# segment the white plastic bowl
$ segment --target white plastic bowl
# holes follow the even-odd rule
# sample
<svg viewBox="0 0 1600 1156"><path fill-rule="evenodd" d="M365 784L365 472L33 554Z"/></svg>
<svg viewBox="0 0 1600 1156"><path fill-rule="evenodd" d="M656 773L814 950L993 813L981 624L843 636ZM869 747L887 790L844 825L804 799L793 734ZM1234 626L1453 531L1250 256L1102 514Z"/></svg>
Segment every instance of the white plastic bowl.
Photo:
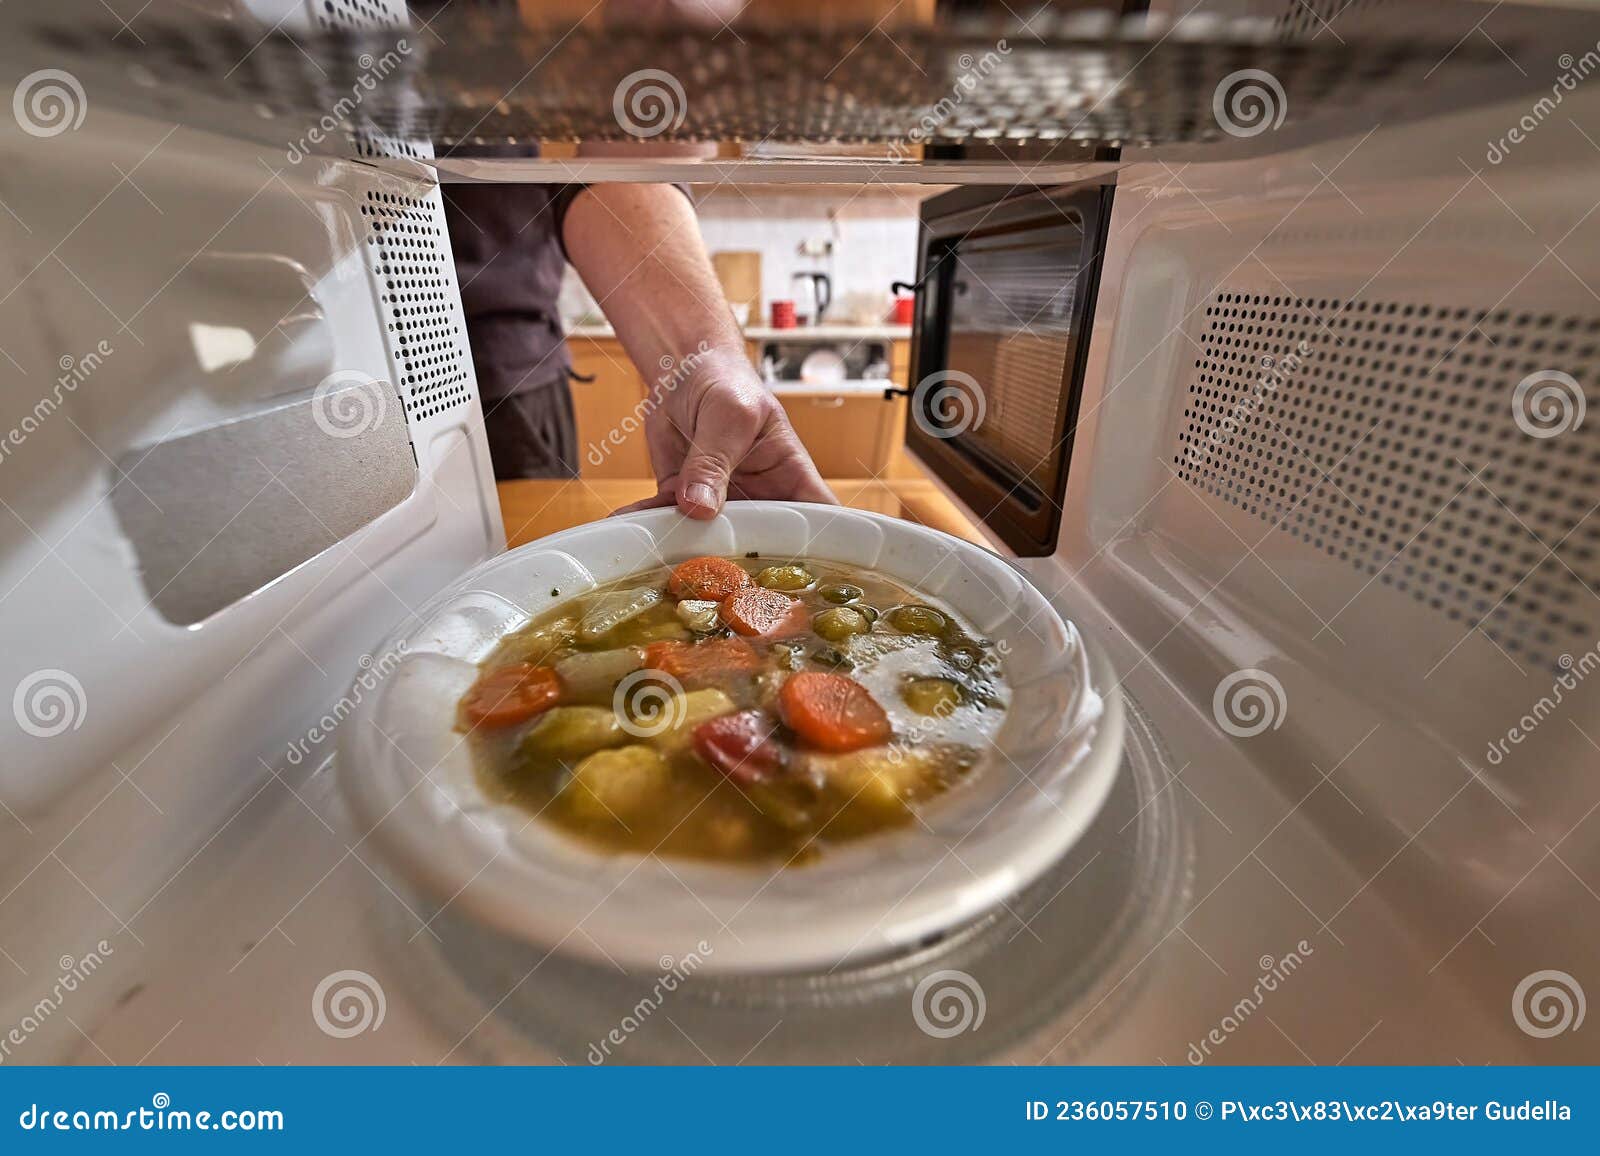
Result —
<svg viewBox="0 0 1600 1156"><path fill-rule="evenodd" d="M390 671L376 688L351 694L358 706L339 730L338 778L360 830L396 871L431 898L530 944L632 967L667 969L693 952L700 972L820 969L894 952L969 921L1027 885L1073 845L1101 807L1115 778L1123 742L1122 706L1107 662L1004 559L962 540L891 517L821 505L739 501L711 522L693 522L668 509L615 518L548 537L479 566L427 605L418 625L389 638L377 669ZM600 851L523 810L490 801L480 789L455 719L456 703L498 641L562 600L638 570L700 554L740 556L753 549L765 557L806 557L877 569L945 602L986 637L1002 642L1012 701L992 753L968 779L923 807L921 823L827 849L816 863L792 867L706 863Z"/></svg>

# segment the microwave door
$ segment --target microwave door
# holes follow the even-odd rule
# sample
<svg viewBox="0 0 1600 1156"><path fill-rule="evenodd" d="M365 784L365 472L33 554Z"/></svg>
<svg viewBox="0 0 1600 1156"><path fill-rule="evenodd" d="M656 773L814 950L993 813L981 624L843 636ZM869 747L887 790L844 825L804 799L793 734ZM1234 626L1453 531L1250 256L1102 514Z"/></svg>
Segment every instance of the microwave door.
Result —
<svg viewBox="0 0 1600 1156"><path fill-rule="evenodd" d="M1037 193L947 215L939 214L940 197L925 205L921 289L906 443L930 469L1020 556L1046 555L1053 551L1077 405L1078 383L1096 286L1108 192L1097 186L1072 192Z"/></svg>

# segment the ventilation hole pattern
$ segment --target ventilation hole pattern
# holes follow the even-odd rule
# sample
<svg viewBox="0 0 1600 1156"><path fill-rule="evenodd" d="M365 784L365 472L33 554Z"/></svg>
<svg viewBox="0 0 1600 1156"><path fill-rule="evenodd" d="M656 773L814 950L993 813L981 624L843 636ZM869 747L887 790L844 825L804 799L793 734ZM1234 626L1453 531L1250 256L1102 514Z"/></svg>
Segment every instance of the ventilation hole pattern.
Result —
<svg viewBox="0 0 1600 1156"><path fill-rule="evenodd" d="M396 137L374 129L351 133L348 138L356 155L367 158L402 157L416 160L431 159L431 150L425 150L419 142Z"/></svg>
<svg viewBox="0 0 1600 1156"><path fill-rule="evenodd" d="M320 0L316 7L316 19L319 26L328 29L363 30L400 24L406 20L406 7L403 0Z"/></svg>
<svg viewBox="0 0 1600 1156"><path fill-rule="evenodd" d="M1249 68L1269 72L1284 90L1283 125L1341 125L1347 115L1388 122L1414 107L1416 76L1481 92L1477 79L1527 51L1528 34L1507 8L1497 17L1496 48L1479 37L1462 38L1414 18L1398 29L1382 25L1364 41L1325 35L1310 43L1275 37L1274 26L1247 18L1196 24L1192 37L1043 6L1025 22L997 4L987 16L896 30L892 39L854 22L810 28L758 24L733 36L717 28L678 31L570 24L527 5L467 5L458 0L429 21L425 50L407 53L363 99L347 127L447 145L590 140L634 141L643 130L655 141L794 141L1006 147L1063 160L1109 145L1228 142L1213 103L1218 84ZM70 70L103 62L111 75L136 69L160 81L150 94L133 82L121 95L188 124L192 105L208 97L292 124L313 124L342 106L367 72L360 59L392 52L397 33L364 22L385 15L395 0L316 0L317 36L299 36L217 18L141 16L139 42L100 22L29 20L27 49ZM654 101L646 73L668 73L667 99Z"/></svg>
<svg viewBox="0 0 1600 1156"><path fill-rule="evenodd" d="M368 190L361 210L368 228L367 242L369 262L378 284L388 344L398 366L411 421L422 421L468 401L470 394L466 366L471 363L463 332L452 307L458 295L450 260L442 210L432 202L396 194Z"/></svg>
<svg viewBox="0 0 1600 1156"><path fill-rule="evenodd" d="M1350 33L1357 31L1356 24L1360 18L1372 15L1372 9L1384 7L1390 0L1283 0L1286 10L1278 17L1278 31L1285 40L1312 40L1323 37L1335 38L1339 31Z"/></svg>
<svg viewBox="0 0 1600 1156"><path fill-rule="evenodd" d="M1600 585L1600 516L1589 517L1600 502L1600 424L1591 420L1542 439L1524 432L1514 416L1514 392L1527 376L1557 369L1583 384L1600 380L1600 319L1400 302L1301 298L1229 290L1210 298L1176 451L1177 477L1412 597L1465 628L1478 627L1506 650L1548 659L1568 647L1594 645Z"/></svg>
<svg viewBox="0 0 1600 1156"><path fill-rule="evenodd" d="M404 25L407 21L407 10L403 0L321 0L316 6L316 21L321 28L328 30L362 31ZM431 158L431 150L422 148L418 142L381 131L366 124L364 118L357 117L354 122L358 127L345 134L355 155L367 158L396 158L423 159Z"/></svg>

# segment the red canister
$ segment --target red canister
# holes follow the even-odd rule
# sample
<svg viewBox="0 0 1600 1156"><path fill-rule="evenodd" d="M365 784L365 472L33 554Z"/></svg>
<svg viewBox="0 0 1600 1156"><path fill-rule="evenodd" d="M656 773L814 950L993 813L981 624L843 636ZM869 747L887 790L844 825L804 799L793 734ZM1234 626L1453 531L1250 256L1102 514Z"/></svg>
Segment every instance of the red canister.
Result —
<svg viewBox="0 0 1600 1156"><path fill-rule="evenodd" d="M771 304L771 326L776 329L792 329L797 327L796 303L792 300L774 300Z"/></svg>
<svg viewBox="0 0 1600 1156"><path fill-rule="evenodd" d="M894 302L893 315L893 323L897 325L912 325L914 317L915 301L915 296L897 296Z"/></svg>

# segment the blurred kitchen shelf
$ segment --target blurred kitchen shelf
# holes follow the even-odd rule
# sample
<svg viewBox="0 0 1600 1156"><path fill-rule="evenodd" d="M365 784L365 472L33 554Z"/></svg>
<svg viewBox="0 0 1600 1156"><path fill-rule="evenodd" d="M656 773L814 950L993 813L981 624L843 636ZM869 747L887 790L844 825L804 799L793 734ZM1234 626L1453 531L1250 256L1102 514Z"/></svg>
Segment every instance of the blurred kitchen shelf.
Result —
<svg viewBox="0 0 1600 1156"><path fill-rule="evenodd" d="M654 495L655 481L646 479L568 480L525 480L499 483L498 489L509 549L521 546L556 532L604 518L614 509ZM842 504L850 508L889 515L933 528L981 545L989 545L981 533L933 482L923 478L896 478L884 480L832 480L828 483Z"/></svg>
<svg viewBox="0 0 1600 1156"><path fill-rule="evenodd" d="M742 331L747 340L826 341L877 340L881 341L910 340L912 331L910 326L884 323L863 325L830 323L816 326L798 326L787 330L760 325L746 326ZM584 324L571 327L567 332L567 337L597 340L616 338L615 330L608 324Z"/></svg>

